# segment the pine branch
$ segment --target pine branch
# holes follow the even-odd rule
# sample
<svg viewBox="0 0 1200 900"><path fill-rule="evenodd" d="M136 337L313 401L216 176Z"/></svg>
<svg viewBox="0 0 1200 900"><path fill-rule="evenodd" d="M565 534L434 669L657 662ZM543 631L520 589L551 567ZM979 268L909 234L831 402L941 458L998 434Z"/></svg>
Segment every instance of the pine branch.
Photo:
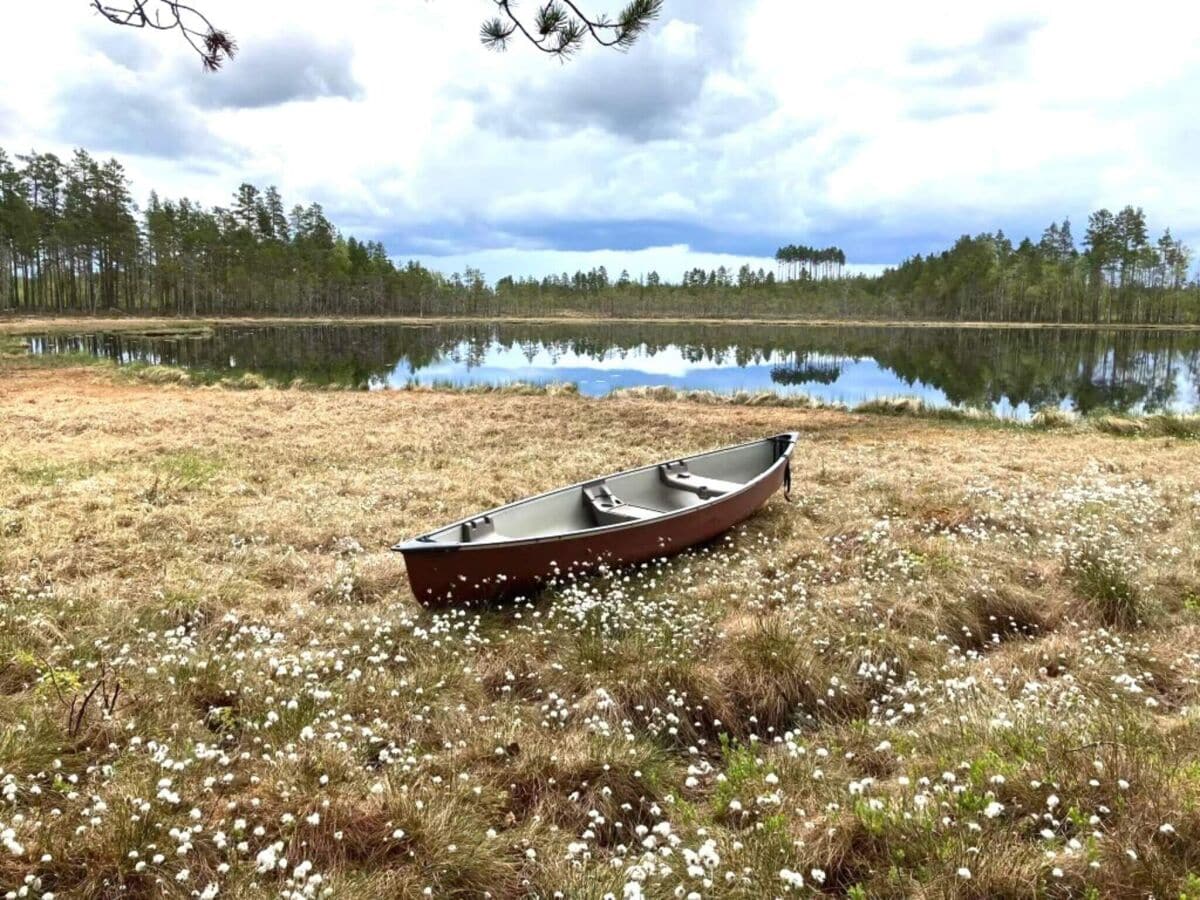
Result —
<svg viewBox="0 0 1200 900"><path fill-rule="evenodd" d="M664 0L631 0L614 22L603 13L593 19L584 13L574 0L548 0L539 6L528 25L514 10L514 0L493 0L499 14L483 23L480 34L482 43L491 50L504 51L514 36L520 35L541 52L565 59L575 54L589 37L601 46L624 50L629 48L661 14Z"/></svg>
<svg viewBox="0 0 1200 900"><path fill-rule="evenodd" d="M523 21L514 10L515 0L493 0L499 14L485 21L480 28L480 40L489 49L504 51L513 37L519 35L541 52L564 59L573 56L589 37L601 46L623 50L628 49L661 14L664 0L630 0L614 21L602 13L594 17L587 15L574 0L547 0L539 5L531 20ZM204 14L194 7L176 0L126 0L116 5L106 5L104 0L90 0L90 5L110 23L125 27L179 32L199 57L204 70L214 72L237 54L237 45L229 32L214 26Z"/></svg>

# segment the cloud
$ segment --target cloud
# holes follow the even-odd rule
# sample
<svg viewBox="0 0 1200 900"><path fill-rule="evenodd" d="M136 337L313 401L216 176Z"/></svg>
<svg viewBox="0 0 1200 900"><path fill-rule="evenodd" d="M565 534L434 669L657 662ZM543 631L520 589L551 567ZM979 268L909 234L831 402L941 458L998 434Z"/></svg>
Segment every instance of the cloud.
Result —
<svg viewBox="0 0 1200 900"><path fill-rule="evenodd" d="M738 234L683 219L643 219L604 218L582 220L564 217L549 219L512 219L495 222L424 221L412 229L388 229L385 224L367 225L366 230L382 231L388 245L399 255L428 253L447 254L468 254L474 250L490 251L515 248L525 251L585 252L601 246L608 251L634 251L644 247L686 244L698 252L717 253L726 252L751 256L772 254L780 242L780 234L763 232Z"/></svg>
<svg viewBox="0 0 1200 900"><path fill-rule="evenodd" d="M202 72L197 64L190 68L184 82L188 96L200 107L254 109L276 106L285 103L335 97L354 100L363 96L363 90L353 74L353 52L348 44L325 44L308 35L285 34L246 43L236 59L216 75Z"/></svg>
<svg viewBox="0 0 1200 900"><path fill-rule="evenodd" d="M956 61L990 55L1001 55L1023 49L1035 33L1043 26L1044 22L1036 19L1017 19L992 24L986 27L979 38L963 42L945 44L915 43L908 52L908 62L919 65L949 60Z"/></svg>
<svg viewBox="0 0 1200 900"><path fill-rule="evenodd" d="M1015 47L1022 47L1027 44L1034 34L1044 26L1045 22L1039 18L1013 19L1006 22L995 23L987 28L978 46L994 50Z"/></svg>
<svg viewBox="0 0 1200 900"><path fill-rule="evenodd" d="M154 67L159 59L157 43L153 38L149 39L145 30L131 27L119 27L106 24L101 30L97 31L90 41L95 50L109 61L119 67L132 72L141 72Z"/></svg>
<svg viewBox="0 0 1200 900"><path fill-rule="evenodd" d="M523 138L548 138L591 127L634 142L676 138L689 134L712 136L730 133L766 115L774 107L770 97L739 79L733 71L738 19L735 13L682 4L671 9L681 16L669 20L625 53L598 52L595 47L565 67L537 73L505 89L492 88L467 92L466 97L479 105L478 122L486 130Z"/></svg>
<svg viewBox="0 0 1200 900"><path fill-rule="evenodd" d="M0 99L0 137L19 134L23 128L23 122L18 112L7 104L3 99Z"/></svg>
<svg viewBox="0 0 1200 900"><path fill-rule="evenodd" d="M1045 23L1040 19L1026 18L994 23L986 27L980 37L962 43L944 44L917 43L908 52L908 62L917 68L916 79L934 81L946 87L970 88L982 86L1019 75L1026 68L1030 41Z"/></svg>
<svg viewBox="0 0 1200 900"><path fill-rule="evenodd" d="M122 78L106 81L92 80L73 85L58 94L55 132L58 140L99 153L116 152L175 159L228 159L233 155L230 145L215 136L187 104L171 88L161 89L148 83Z"/></svg>
<svg viewBox="0 0 1200 900"><path fill-rule="evenodd" d="M980 101L939 100L936 99L914 103L907 107L909 117L920 120L933 120L961 116L986 114L991 108L991 104Z"/></svg>
<svg viewBox="0 0 1200 900"><path fill-rule="evenodd" d="M655 270L666 281L677 282L685 271L695 267L711 270L724 266L734 273L744 264L769 272L776 271L773 255L763 256L706 252L684 243L666 246L647 246L636 250L616 249L562 250L519 250L501 248L457 254L398 254L399 261L416 258L429 267L446 273L463 271L466 267L479 268L490 281L508 275L539 278L604 266L613 280L625 269L634 280ZM848 268L851 273L878 274L883 265L859 265Z"/></svg>

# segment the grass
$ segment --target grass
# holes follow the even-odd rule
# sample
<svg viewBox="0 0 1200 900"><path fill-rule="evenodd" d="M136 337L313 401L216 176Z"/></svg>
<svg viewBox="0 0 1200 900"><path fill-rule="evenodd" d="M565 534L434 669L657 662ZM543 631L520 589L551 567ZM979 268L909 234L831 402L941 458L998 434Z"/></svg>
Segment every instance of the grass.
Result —
<svg viewBox="0 0 1200 900"><path fill-rule="evenodd" d="M19 335L0 332L0 358L7 357L19 357L25 355L27 350L26 342Z"/></svg>
<svg viewBox="0 0 1200 900"><path fill-rule="evenodd" d="M158 467L167 477L188 488L200 486L212 479L223 468L220 460L197 451L185 450L177 452L164 454L158 459Z"/></svg>
<svg viewBox="0 0 1200 900"><path fill-rule="evenodd" d="M887 413L640 391L597 402L563 389L355 392L227 389L97 367L47 370L8 362L0 370L0 820L0 894L76 896L272 896L653 897L863 896L1177 896L1195 894L1200 863L1199 716L1200 458L1173 426L1149 425L1133 441L1085 422L999 429L889 404ZM606 574L493 608L426 610L413 601L390 543L471 511L615 469L784 430L800 430L792 505L778 497L728 537L672 561Z"/></svg>
<svg viewBox="0 0 1200 900"><path fill-rule="evenodd" d="M286 385L275 382L256 372L237 371L233 372L155 364L134 363L117 368L118 376L134 381L154 385L207 386L235 390L257 390L290 387L303 388L308 386L299 381Z"/></svg>
<svg viewBox="0 0 1200 900"><path fill-rule="evenodd" d="M1144 615L1144 603L1139 589L1120 560L1104 550L1093 547L1084 547L1069 560L1068 568L1074 580L1078 593L1094 607L1101 620L1110 627L1133 628L1140 624Z"/></svg>

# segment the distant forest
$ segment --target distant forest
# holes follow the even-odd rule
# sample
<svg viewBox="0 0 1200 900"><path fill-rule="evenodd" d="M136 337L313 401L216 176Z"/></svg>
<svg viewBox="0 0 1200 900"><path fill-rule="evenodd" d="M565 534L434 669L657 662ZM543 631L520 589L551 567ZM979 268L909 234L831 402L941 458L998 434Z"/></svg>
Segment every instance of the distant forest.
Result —
<svg viewBox="0 0 1200 900"><path fill-rule="evenodd" d="M397 267L380 243L341 234L317 203L287 207L277 188L241 184L227 207L206 208L186 199L168 200L152 192L143 208L135 203L124 167L115 159L101 161L78 149L68 161L42 152L12 157L0 148L0 312L172 315L420 315L516 316L570 314L609 317L645 316L918 319L1048 322L1179 323L1200 321L1200 287L1191 278L1192 252L1167 231L1152 239L1142 208L1092 212L1078 244L1069 221L1051 224L1038 239L1012 240L1001 232L962 237L944 253L913 257L878 276L846 275L846 254L838 247L782 246L775 255L777 272L757 268L689 270L674 284L653 271L633 278L626 270L612 278L604 267L535 279L506 276L492 284L476 269L444 276L412 261Z"/></svg>

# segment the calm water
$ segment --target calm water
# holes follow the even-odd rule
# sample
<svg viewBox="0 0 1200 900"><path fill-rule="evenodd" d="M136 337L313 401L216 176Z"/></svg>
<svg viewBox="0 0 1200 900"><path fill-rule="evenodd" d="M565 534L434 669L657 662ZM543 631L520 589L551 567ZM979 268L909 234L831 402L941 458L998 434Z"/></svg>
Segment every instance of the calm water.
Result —
<svg viewBox="0 0 1200 900"><path fill-rule="evenodd" d="M1200 333L1037 329L914 329L879 327L803 327L752 325L598 324L531 325L462 323L425 326L297 325L223 328L198 336L99 333L43 336L31 340L34 353L83 352L127 362L161 363L213 370L254 371L283 383L299 377L313 383L382 388L421 383L575 382L586 395L601 395L618 388L648 385L727 392L768 390L800 393L850 403L881 396L912 395L936 405L970 405L1021 418L1048 404L1078 410L1113 409L1127 412L1190 411L1200 406Z"/></svg>

